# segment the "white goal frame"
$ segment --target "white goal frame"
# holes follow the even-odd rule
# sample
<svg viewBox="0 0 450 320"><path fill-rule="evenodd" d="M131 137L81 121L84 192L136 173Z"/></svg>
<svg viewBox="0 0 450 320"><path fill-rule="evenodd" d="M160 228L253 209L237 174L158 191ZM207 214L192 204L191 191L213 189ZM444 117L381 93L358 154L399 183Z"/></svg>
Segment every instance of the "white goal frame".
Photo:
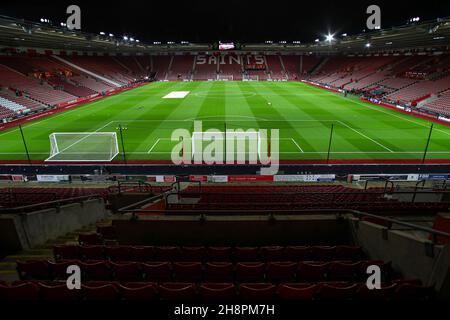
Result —
<svg viewBox="0 0 450 320"><path fill-rule="evenodd" d="M244 81L259 81L259 75L246 75L246 79L245 77Z"/></svg>
<svg viewBox="0 0 450 320"><path fill-rule="evenodd" d="M232 81L234 80L234 76L232 75L223 75L219 74L218 77L218 79L216 80L221 81Z"/></svg>
<svg viewBox="0 0 450 320"><path fill-rule="evenodd" d="M195 147L196 143L196 136L201 135L202 139L201 142L206 144L212 142L212 138L207 141L206 142L205 137L210 138L214 137L219 134L222 134L222 139L224 143L224 147L228 146L227 145L228 141L233 140L233 141L240 140L244 140L245 145L247 148L247 143L251 141L253 135L253 140L257 140L257 148L256 153L258 158L262 157L261 156L261 136L259 131L245 132L247 131L228 131L225 133L221 131L208 131L204 132L193 132L191 142L191 150L192 154L191 156L193 159L196 151ZM240 152L234 148L234 153ZM225 153L229 150L224 149ZM239 137L241 134L242 138Z"/></svg>
<svg viewBox="0 0 450 320"><path fill-rule="evenodd" d="M49 134L50 144L50 156L44 161L53 162L111 162L119 153L119 148L117 134L116 132L58 132ZM89 151L84 152L69 150L73 147L80 144L93 137L103 137L110 137L110 147L109 151L102 152L94 151ZM72 143L68 146L61 147L58 141L58 136L80 136L81 138ZM64 154L73 155L63 159L58 159L59 156ZM94 157L89 158L89 155L96 155L100 157L93 159ZM80 158L79 155L86 155L86 158ZM97 142L94 146L101 145ZM104 143L100 144L104 146ZM69 152L64 153L65 151Z"/></svg>

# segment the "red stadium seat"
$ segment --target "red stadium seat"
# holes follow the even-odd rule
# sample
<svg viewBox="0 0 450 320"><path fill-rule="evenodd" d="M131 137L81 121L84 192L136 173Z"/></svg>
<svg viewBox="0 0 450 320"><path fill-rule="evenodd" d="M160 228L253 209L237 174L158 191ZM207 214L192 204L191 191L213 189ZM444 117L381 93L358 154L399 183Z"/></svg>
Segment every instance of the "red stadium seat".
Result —
<svg viewBox="0 0 450 320"><path fill-rule="evenodd" d="M48 280L52 278L48 261L46 260L33 260L29 261L17 261L17 269L20 279Z"/></svg>
<svg viewBox="0 0 450 320"><path fill-rule="evenodd" d="M330 246L314 246L310 248L311 258L312 259L316 261L330 261L334 259L336 250L336 247Z"/></svg>
<svg viewBox="0 0 450 320"><path fill-rule="evenodd" d="M103 239L108 240L113 240L117 239L116 227L109 225L106 226L97 226L97 233L101 235Z"/></svg>
<svg viewBox="0 0 450 320"><path fill-rule="evenodd" d="M142 274L139 263L135 262L130 262L116 263L112 262L109 264L113 267L114 276L117 281L142 281L143 279Z"/></svg>
<svg viewBox="0 0 450 320"><path fill-rule="evenodd" d="M271 247L261 247L260 250L260 255L262 260L267 262L272 261L274 261L273 262L286 260L284 256L284 248L280 246L273 246Z"/></svg>
<svg viewBox="0 0 450 320"><path fill-rule="evenodd" d="M81 296L81 290L69 290L66 284L56 285L50 285L39 283L39 287L40 293L42 297L45 301L65 302L76 301L80 300Z"/></svg>
<svg viewBox="0 0 450 320"><path fill-rule="evenodd" d="M168 282L172 280L172 270L170 262L149 262L147 263L141 263L141 267L144 273L145 280L155 282Z"/></svg>
<svg viewBox="0 0 450 320"><path fill-rule="evenodd" d="M150 261L154 260L155 254L155 252L154 247L150 246L132 246L134 247L130 247L130 256L133 261L139 261L143 262Z"/></svg>
<svg viewBox="0 0 450 320"><path fill-rule="evenodd" d="M105 247L105 256L111 260L112 261L129 261L131 256L130 253L130 247L126 246L109 246Z"/></svg>
<svg viewBox="0 0 450 320"><path fill-rule="evenodd" d="M30 283L23 283L9 286L2 284L0 286L0 301L35 301L39 299L39 290L36 284Z"/></svg>
<svg viewBox="0 0 450 320"><path fill-rule="evenodd" d="M79 259L80 257L79 246L77 245L60 245L58 246L54 246L54 248L53 248L55 260L66 259L66 260Z"/></svg>
<svg viewBox="0 0 450 320"><path fill-rule="evenodd" d="M194 283L202 281L202 266L200 262L173 262L173 269L176 282L185 282Z"/></svg>
<svg viewBox="0 0 450 320"><path fill-rule="evenodd" d="M233 301L236 297L235 286L231 283L203 283L199 288L199 290L201 301L209 302L216 301Z"/></svg>
<svg viewBox="0 0 450 320"><path fill-rule="evenodd" d="M265 272L265 264L260 262L250 262L246 263L236 263L236 282L265 282L264 276Z"/></svg>
<svg viewBox="0 0 450 320"><path fill-rule="evenodd" d="M50 268L53 279L58 280L66 280L68 276L67 272L67 268L71 265L75 265L80 266L80 261L78 260L62 260L58 262L48 262L49 264L49 268Z"/></svg>
<svg viewBox="0 0 450 320"><path fill-rule="evenodd" d="M89 234L79 234L78 240L80 245L85 245L83 246L92 245L99 245L103 244L103 240L101 234L97 233L93 233Z"/></svg>
<svg viewBox="0 0 450 320"><path fill-rule="evenodd" d="M179 261L180 257L180 252L178 247L172 246L166 246L164 247L155 247L155 258L159 261Z"/></svg>
<svg viewBox="0 0 450 320"><path fill-rule="evenodd" d="M310 259L310 252L309 247L301 246L287 246L285 250L285 256L288 261L292 261L296 262L301 261L306 261Z"/></svg>
<svg viewBox="0 0 450 320"><path fill-rule="evenodd" d="M229 262L232 260L232 248L230 247L208 247L207 250L207 257L208 261Z"/></svg>
<svg viewBox="0 0 450 320"><path fill-rule="evenodd" d="M266 272L267 280L273 283L290 282L295 282L296 276L296 272L298 267L297 263L291 262L268 262Z"/></svg>
<svg viewBox="0 0 450 320"><path fill-rule="evenodd" d="M142 302L147 301L155 301L157 297L157 289L153 283L142 283L138 285L125 284L118 287L120 288L122 300L127 301L138 301Z"/></svg>
<svg viewBox="0 0 450 320"><path fill-rule="evenodd" d="M117 301L119 298L119 292L117 288L113 285L112 284L108 284L108 285L99 286L97 287L82 285L82 291L84 299L88 301Z"/></svg>
<svg viewBox="0 0 450 320"><path fill-rule="evenodd" d="M234 250L234 260L237 261L251 262L252 261L258 261L260 260L259 255L259 251L257 247L236 247Z"/></svg>
<svg viewBox="0 0 450 320"><path fill-rule="evenodd" d="M239 288L239 295L243 300L252 301L271 301L274 299L276 291L276 286L272 284L264 283L242 283Z"/></svg>
<svg viewBox="0 0 450 320"><path fill-rule="evenodd" d="M375 289L371 290L364 284L360 286L356 292L355 299L363 301L383 301L392 300L396 289L398 286L397 284L393 284L388 286L382 286L381 289Z"/></svg>
<svg viewBox="0 0 450 320"><path fill-rule="evenodd" d="M328 279L334 281L356 281L358 277L361 266L361 262L350 263L338 262L331 262L329 266L328 273Z"/></svg>
<svg viewBox="0 0 450 320"><path fill-rule="evenodd" d="M91 246L80 246L80 256L81 256L83 260L103 260L105 259L104 254L104 247L99 245L95 245Z"/></svg>
<svg viewBox="0 0 450 320"><path fill-rule="evenodd" d="M310 301L314 299L319 287L317 284L299 283L285 283L279 285L277 292L280 299L288 301Z"/></svg>
<svg viewBox="0 0 450 320"><path fill-rule="evenodd" d="M205 275L204 280L207 282L220 282L225 283L233 281L233 264L229 262L208 262L205 266Z"/></svg>
<svg viewBox="0 0 450 320"><path fill-rule="evenodd" d="M324 284L320 287L318 295L320 300L335 301L342 301L351 300L354 296L355 293L359 286L358 284L354 284L346 287L329 285L330 284Z"/></svg>
<svg viewBox="0 0 450 320"><path fill-rule="evenodd" d="M180 250L180 261L187 261L191 262L194 261L198 261L202 262L206 260L207 254L206 248L204 247L182 247Z"/></svg>
<svg viewBox="0 0 450 320"><path fill-rule="evenodd" d="M159 285L159 291L161 298L165 301L179 301L181 302L192 301L196 299L196 292L194 284L184 283L166 283Z"/></svg>
<svg viewBox="0 0 450 320"><path fill-rule="evenodd" d="M304 262L300 262L298 266L298 271L297 276L299 281L306 282L317 282L325 280L326 274L328 269L329 263L324 263Z"/></svg>
<svg viewBox="0 0 450 320"><path fill-rule="evenodd" d="M344 260L353 261L360 260L363 256L364 254L361 247L355 246L337 246L336 248L335 255L335 259L346 261Z"/></svg>
<svg viewBox="0 0 450 320"><path fill-rule="evenodd" d="M111 280L111 273L110 264L106 261L99 261L97 262L81 262L80 265L83 276L83 279L88 281L93 280Z"/></svg>

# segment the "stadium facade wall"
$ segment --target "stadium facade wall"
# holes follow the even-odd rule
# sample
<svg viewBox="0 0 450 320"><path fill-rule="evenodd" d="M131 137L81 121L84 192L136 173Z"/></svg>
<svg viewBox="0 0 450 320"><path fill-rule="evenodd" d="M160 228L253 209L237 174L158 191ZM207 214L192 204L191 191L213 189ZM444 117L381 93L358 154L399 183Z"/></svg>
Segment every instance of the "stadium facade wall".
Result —
<svg viewBox="0 0 450 320"><path fill-rule="evenodd" d="M432 245L431 241L424 240L409 233L395 230L388 230L382 226L368 222L360 222L355 220L349 224L355 239L355 243L365 248L370 259L378 259L392 262L392 267L396 270L400 270L404 278L413 279L419 279L426 285L435 285L439 299L450 299L450 269L444 267L450 265L450 246Z"/></svg>
<svg viewBox="0 0 450 320"><path fill-rule="evenodd" d="M49 240L54 239L81 228L84 226L94 223L101 219L106 217L107 213L105 207L104 199L99 198L70 204L55 208L47 209L19 215L17 214L0 215L0 226L4 225L13 224L15 232L10 231L7 235L3 234L1 238L1 243L7 243L15 248L2 248L4 251L29 249L44 244Z"/></svg>

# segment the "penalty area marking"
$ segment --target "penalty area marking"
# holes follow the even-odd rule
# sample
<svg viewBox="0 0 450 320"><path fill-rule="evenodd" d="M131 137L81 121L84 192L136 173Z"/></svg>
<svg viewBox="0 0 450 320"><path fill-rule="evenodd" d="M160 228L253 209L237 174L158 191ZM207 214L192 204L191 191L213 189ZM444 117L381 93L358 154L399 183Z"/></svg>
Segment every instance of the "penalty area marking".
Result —
<svg viewBox="0 0 450 320"><path fill-rule="evenodd" d="M165 99L182 99L186 97L190 92L191 91L173 91L171 92L162 98Z"/></svg>
<svg viewBox="0 0 450 320"><path fill-rule="evenodd" d="M160 141L162 139L157 139L155 143L153 145L149 150L147 153L150 154L152 151Z"/></svg>
<svg viewBox="0 0 450 320"><path fill-rule="evenodd" d="M292 141L297 147L301 152L302 153L304 153L304 151L299 145L292 137L291 139Z"/></svg>

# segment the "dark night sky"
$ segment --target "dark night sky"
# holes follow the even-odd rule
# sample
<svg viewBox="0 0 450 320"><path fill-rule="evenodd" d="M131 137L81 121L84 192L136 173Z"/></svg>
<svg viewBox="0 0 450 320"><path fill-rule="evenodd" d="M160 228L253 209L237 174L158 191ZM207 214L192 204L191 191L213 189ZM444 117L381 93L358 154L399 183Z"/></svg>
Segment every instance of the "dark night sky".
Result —
<svg viewBox="0 0 450 320"><path fill-rule="evenodd" d="M35 21L43 17L49 18L56 24L66 20L65 8L71 4L78 4L82 11L82 31L97 33L102 31L122 36L126 34L142 41L174 41L211 42L219 40L229 40L247 42L262 42L266 40L311 42L329 31L350 34L361 33L365 27L367 5L376 4L382 8L382 27L387 27L404 24L409 18L419 16L424 20L450 16L450 1L432 0L418 2L387 0L334 1L326 1L278 0L274 1L234 0L223 1L219 0L179 0L115 1L38 1L30 2L3 0L0 6L0 14Z"/></svg>

